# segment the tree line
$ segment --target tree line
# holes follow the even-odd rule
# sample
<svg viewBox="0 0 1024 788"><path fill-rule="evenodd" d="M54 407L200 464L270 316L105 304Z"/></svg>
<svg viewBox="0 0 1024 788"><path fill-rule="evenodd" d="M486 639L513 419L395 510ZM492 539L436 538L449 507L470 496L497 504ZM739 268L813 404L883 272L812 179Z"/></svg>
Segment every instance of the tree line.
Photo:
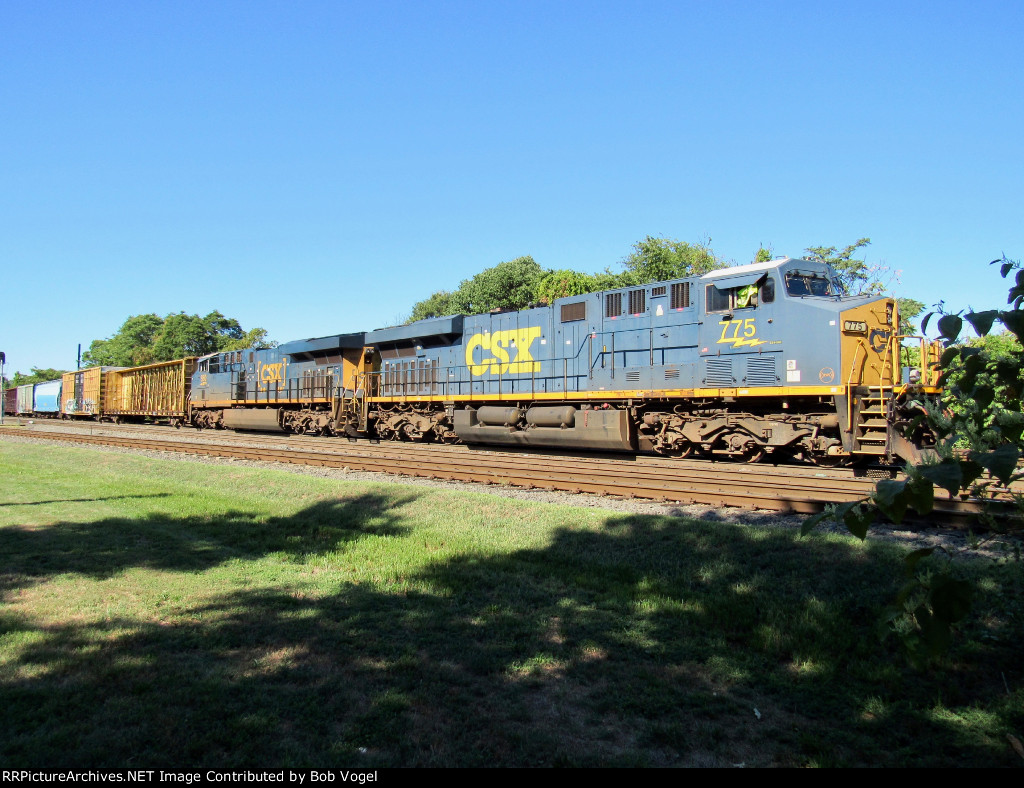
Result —
<svg viewBox="0 0 1024 788"><path fill-rule="evenodd" d="M133 367L223 351L273 347L278 343L268 339L266 330L259 327L245 331L236 319L226 317L217 310L203 316L180 312L161 317L153 313L129 316L115 333L108 338L93 340L81 359L83 367L98 366ZM9 387L58 379L66 370L33 367L28 375L16 371L11 379L4 378L4 386Z"/></svg>
<svg viewBox="0 0 1024 788"><path fill-rule="evenodd" d="M498 309L522 309L551 303L556 299L600 291L698 275L729 266L711 248L709 239L693 243L649 235L633 245L630 253L618 263L622 270L614 271L606 267L602 272L588 273L567 269L544 269L529 255L499 263L461 282L456 290L441 290L414 304L407 322L456 314L482 314ZM886 292L896 275L886 266L873 266L853 255L872 242L866 236L841 249L833 246L814 246L804 249L804 257L831 265L837 272L847 292L853 294L880 294ZM925 310L922 302L908 298L898 298L900 313L908 322ZM754 255L755 263L773 259L772 250L761 246Z"/></svg>
<svg viewBox="0 0 1024 788"><path fill-rule="evenodd" d="M113 336L106 339L94 340L81 358L85 366L137 366L224 351L271 347L277 344L267 339L267 331L261 327L245 332L236 319L226 317L217 310L202 317L181 312L170 314L162 318L155 314L130 316Z"/></svg>

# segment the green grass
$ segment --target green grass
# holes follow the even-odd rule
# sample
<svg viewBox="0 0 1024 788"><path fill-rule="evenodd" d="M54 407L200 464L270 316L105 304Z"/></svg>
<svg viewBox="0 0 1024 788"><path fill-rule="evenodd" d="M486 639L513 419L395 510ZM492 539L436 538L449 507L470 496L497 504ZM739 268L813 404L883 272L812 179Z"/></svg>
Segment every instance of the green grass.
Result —
<svg viewBox="0 0 1024 788"><path fill-rule="evenodd" d="M1006 737L1024 735L1023 580L1019 564L1008 564L993 574L945 667L927 673L910 669L893 642L875 636L876 610L892 597L902 553L898 549L836 536L797 537L795 533L667 517L627 515L416 487L342 482L277 471L145 459L129 455L0 441L0 766L23 767L619 765L1021 766Z"/></svg>

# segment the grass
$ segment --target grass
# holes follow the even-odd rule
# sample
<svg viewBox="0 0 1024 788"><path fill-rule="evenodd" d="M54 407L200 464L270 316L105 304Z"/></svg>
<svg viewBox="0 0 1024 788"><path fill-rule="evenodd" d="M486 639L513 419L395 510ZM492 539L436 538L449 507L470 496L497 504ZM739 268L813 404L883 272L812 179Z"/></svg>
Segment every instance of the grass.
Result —
<svg viewBox="0 0 1024 788"><path fill-rule="evenodd" d="M1024 584L1019 563L990 571L974 616L944 667L926 673L910 669L892 642L875 636L877 610L893 593L902 551L837 535L801 539L791 532L665 517L628 515L417 487L342 482L277 471L148 459L123 454L0 441L0 765L14 767L467 766L1021 766L1006 737L1024 735L1024 671L1021 666Z"/></svg>

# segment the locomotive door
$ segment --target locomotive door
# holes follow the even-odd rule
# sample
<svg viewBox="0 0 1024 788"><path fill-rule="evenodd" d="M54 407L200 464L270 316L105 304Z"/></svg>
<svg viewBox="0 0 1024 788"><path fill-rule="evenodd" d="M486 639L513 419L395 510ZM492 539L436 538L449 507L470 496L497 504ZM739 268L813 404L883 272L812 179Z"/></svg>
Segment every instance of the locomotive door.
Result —
<svg viewBox="0 0 1024 788"><path fill-rule="evenodd" d="M247 388L245 371L244 365L233 365L231 372L231 390L233 399L244 402L246 399L247 393L246 388Z"/></svg>
<svg viewBox="0 0 1024 788"><path fill-rule="evenodd" d="M592 335L598 330L591 322L587 301L583 300L574 303L561 305L561 309L552 310L555 330L553 346L548 351L546 337L534 345L534 359L541 360L550 353L550 390L564 390L568 392L585 391L591 389L592 366L595 362Z"/></svg>
<svg viewBox="0 0 1024 788"><path fill-rule="evenodd" d="M73 412L82 412L84 409L84 372L77 372L74 378L74 399Z"/></svg>

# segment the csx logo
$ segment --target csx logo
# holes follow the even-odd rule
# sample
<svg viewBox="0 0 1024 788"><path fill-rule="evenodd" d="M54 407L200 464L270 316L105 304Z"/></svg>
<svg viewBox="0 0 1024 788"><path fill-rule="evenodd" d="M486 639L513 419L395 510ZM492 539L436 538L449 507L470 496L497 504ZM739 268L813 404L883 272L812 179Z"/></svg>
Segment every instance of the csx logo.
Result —
<svg viewBox="0 0 1024 788"><path fill-rule="evenodd" d="M257 376L258 384L260 389L265 389L268 383L274 382L280 384L285 383L287 360L273 364L265 364L260 361L257 365Z"/></svg>
<svg viewBox="0 0 1024 788"><path fill-rule="evenodd" d="M490 372L492 374L539 372L541 363L534 360L531 354L531 345L542 333L541 327L528 327L490 333L479 333L472 336L466 346L466 362L472 375L477 376ZM481 351L477 359L477 349Z"/></svg>

